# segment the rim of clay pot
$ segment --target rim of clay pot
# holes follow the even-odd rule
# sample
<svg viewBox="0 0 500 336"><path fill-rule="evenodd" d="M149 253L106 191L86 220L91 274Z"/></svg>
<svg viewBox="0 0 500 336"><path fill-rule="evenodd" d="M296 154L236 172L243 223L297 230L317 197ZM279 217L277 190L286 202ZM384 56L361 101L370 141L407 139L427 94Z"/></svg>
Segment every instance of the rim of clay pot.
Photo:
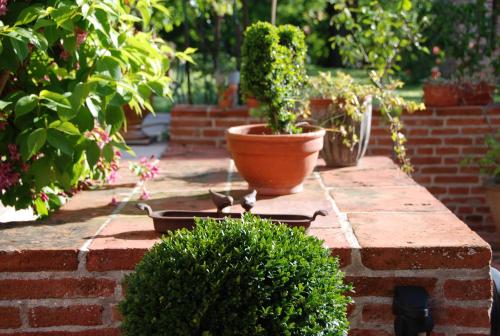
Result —
<svg viewBox="0 0 500 336"><path fill-rule="evenodd" d="M423 86L424 91L427 88L437 88L435 87L442 88L447 88L458 89L459 87L459 85L451 83L425 83Z"/></svg>
<svg viewBox="0 0 500 336"><path fill-rule="evenodd" d="M332 104L333 102L334 101L330 98L320 97L313 97L309 98L310 105L315 106L328 106Z"/></svg>
<svg viewBox="0 0 500 336"><path fill-rule="evenodd" d="M325 135L325 131L322 127L308 125L300 127L306 132L298 134L265 134L253 133L249 134L250 131L255 131L261 129L270 131L266 124L253 124L249 125L236 126L229 128L226 132L227 138L240 139L245 139L253 141L267 141L271 140L275 142L292 142L296 141L298 142L313 138L322 137Z"/></svg>

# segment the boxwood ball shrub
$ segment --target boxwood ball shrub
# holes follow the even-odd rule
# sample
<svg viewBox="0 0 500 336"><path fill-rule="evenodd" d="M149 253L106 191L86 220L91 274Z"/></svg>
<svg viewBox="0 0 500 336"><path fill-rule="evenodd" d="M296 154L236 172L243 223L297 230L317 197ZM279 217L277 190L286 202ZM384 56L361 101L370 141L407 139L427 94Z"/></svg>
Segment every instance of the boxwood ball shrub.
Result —
<svg viewBox="0 0 500 336"><path fill-rule="evenodd" d="M293 126L296 116L294 112L295 102L299 96L305 80L305 58L307 49L304 34L299 28L291 25L285 25L277 27L265 22L258 22L248 27L245 33L245 38L242 48L241 82L243 93L248 97L254 97L261 103L266 111L268 125L274 133L297 133L301 131Z"/></svg>
<svg viewBox="0 0 500 336"><path fill-rule="evenodd" d="M251 215L245 215L242 219L208 220L197 220L197 226L193 231L181 230L171 234L153 247L138 265L135 272L126 278L126 297L119 306L124 318L122 326L125 335L332 335L347 335L348 327L345 308L351 301L345 295L350 289L343 281L343 274L339 269L338 260L330 256L329 250L323 247L321 241L305 234L304 230L275 224Z"/></svg>

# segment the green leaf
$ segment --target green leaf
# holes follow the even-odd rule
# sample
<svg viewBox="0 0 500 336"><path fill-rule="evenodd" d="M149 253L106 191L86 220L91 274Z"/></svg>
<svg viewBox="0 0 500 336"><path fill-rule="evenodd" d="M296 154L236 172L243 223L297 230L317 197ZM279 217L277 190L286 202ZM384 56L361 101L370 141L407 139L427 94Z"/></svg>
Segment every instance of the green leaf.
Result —
<svg viewBox="0 0 500 336"><path fill-rule="evenodd" d="M79 111L76 117L72 120L78 127L81 133L82 132L89 131L93 129L94 127L94 119L92 115L86 106L83 106Z"/></svg>
<svg viewBox="0 0 500 336"><path fill-rule="evenodd" d="M78 83L73 90L73 92L70 98L70 101L73 108L74 109L78 111L82 106L90 91L90 85L85 83Z"/></svg>
<svg viewBox="0 0 500 336"><path fill-rule="evenodd" d="M39 216L43 217L48 216L48 210L45 203L42 199L38 197L38 198L35 199L34 203L35 211Z"/></svg>
<svg viewBox="0 0 500 336"><path fill-rule="evenodd" d="M109 162L113 161L114 157L114 149L111 143L109 143L105 145L103 149L103 155L106 161Z"/></svg>
<svg viewBox="0 0 500 336"><path fill-rule="evenodd" d="M114 57L109 56L105 56L103 57L97 61L97 66L96 68L98 72L102 74L110 77L116 80L120 80L122 78L122 74L120 64Z"/></svg>
<svg viewBox="0 0 500 336"><path fill-rule="evenodd" d="M100 150L97 144L93 141L88 141L87 147L86 150L86 155L87 161L90 167L92 168L95 166L99 159L100 155Z"/></svg>
<svg viewBox="0 0 500 336"><path fill-rule="evenodd" d="M112 126L111 129L110 134L114 134L120 130L125 119L125 114L124 116L123 108L120 106L108 105L108 107L106 111L106 122L107 124Z"/></svg>
<svg viewBox="0 0 500 336"><path fill-rule="evenodd" d="M49 185L53 174L52 174L50 162L46 156L35 161L29 168L30 173L34 176L35 182L37 189L41 189L45 186Z"/></svg>
<svg viewBox="0 0 500 336"><path fill-rule="evenodd" d="M72 156L73 152L73 148L72 143L68 140L67 136L60 132L54 129L48 129L47 134L47 142L53 147L58 149L63 153L69 156Z"/></svg>
<svg viewBox="0 0 500 336"><path fill-rule="evenodd" d="M30 95L22 97L18 100L15 106L15 112L16 118L18 118L30 112L35 109L35 108L38 104L38 97L35 95Z"/></svg>
<svg viewBox="0 0 500 336"><path fill-rule="evenodd" d="M12 102L8 102L0 100L0 111L6 110L5 109L6 107L12 104Z"/></svg>
<svg viewBox="0 0 500 336"><path fill-rule="evenodd" d="M37 19L43 12L44 11L42 6L40 5L34 5L28 7L21 11L21 12L18 17L16 22L16 26L19 25L24 25L33 21Z"/></svg>
<svg viewBox="0 0 500 336"><path fill-rule="evenodd" d="M61 94L54 92L46 90L42 90L39 95L41 99L45 101L44 105L53 110L57 112L59 116L62 120L69 120L75 117L77 113L72 107L67 97Z"/></svg>
<svg viewBox="0 0 500 336"><path fill-rule="evenodd" d="M70 122L57 120L49 125L50 128L56 129L61 132L71 135L80 135L80 131L79 130L75 125Z"/></svg>
<svg viewBox="0 0 500 336"><path fill-rule="evenodd" d="M46 141L47 137L47 132L44 128L39 128L32 132L29 136L27 141L28 157L29 158L30 158L35 154L42 148Z"/></svg>
<svg viewBox="0 0 500 336"><path fill-rule="evenodd" d="M25 60L29 53L28 42L26 41L21 41L17 39L13 38L10 38L9 40L13 49L14 53L19 61L22 62Z"/></svg>

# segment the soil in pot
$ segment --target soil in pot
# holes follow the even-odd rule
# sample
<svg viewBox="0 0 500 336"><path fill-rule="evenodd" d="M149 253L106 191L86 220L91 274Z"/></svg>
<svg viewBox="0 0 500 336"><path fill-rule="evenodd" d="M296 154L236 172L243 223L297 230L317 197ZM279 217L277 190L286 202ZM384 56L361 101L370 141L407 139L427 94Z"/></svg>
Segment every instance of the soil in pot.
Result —
<svg viewBox="0 0 500 336"><path fill-rule="evenodd" d="M457 86L452 84L432 84L428 83L423 85L424 97L424 104L428 107L441 107L456 106L460 105L460 100L459 91Z"/></svg>
<svg viewBox="0 0 500 336"><path fill-rule="evenodd" d="M328 167L343 167L356 166L358 162L364 155L368 146L371 131L372 109L372 104L371 99L367 102L365 111L361 122L352 120L351 118L345 118L344 125L353 125L360 141L351 148L344 144L342 135L338 132L330 130L335 127L331 121L322 122L331 114L331 104L333 104L332 99L311 99L310 106L312 118L327 130L324 137L324 145L321 151L321 155Z"/></svg>
<svg viewBox="0 0 500 336"><path fill-rule="evenodd" d="M486 181L484 185L486 193L486 199L492 215L496 230L498 235L500 235L500 179L490 179Z"/></svg>
<svg viewBox="0 0 500 336"><path fill-rule="evenodd" d="M323 138L325 131L320 128L311 126L303 127L303 134L285 134L275 135L263 124L232 127L228 129L226 136L230 153L240 174L249 183L249 189L255 189L262 195L282 195L296 193L303 190L303 182L312 172L316 164L319 152L323 145Z"/></svg>
<svg viewBox="0 0 500 336"><path fill-rule="evenodd" d="M463 84L460 88L460 95L464 105L487 105L493 102L494 94L495 87L485 82L481 82L477 84L469 84L471 83Z"/></svg>

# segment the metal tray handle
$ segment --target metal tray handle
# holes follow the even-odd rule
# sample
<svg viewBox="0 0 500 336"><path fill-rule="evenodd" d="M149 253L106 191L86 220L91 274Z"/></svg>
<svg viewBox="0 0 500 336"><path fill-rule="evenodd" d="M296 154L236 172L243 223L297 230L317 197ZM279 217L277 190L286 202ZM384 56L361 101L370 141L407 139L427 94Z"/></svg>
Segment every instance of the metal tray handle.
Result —
<svg viewBox="0 0 500 336"><path fill-rule="evenodd" d="M316 217L319 216L326 216L328 215L328 211L326 210L320 210L316 211L313 215L311 219L311 222L315 221Z"/></svg>
<svg viewBox="0 0 500 336"><path fill-rule="evenodd" d="M153 216L153 212L152 208L148 205L144 203L138 203L136 206L139 210L144 211L146 211L151 218Z"/></svg>

